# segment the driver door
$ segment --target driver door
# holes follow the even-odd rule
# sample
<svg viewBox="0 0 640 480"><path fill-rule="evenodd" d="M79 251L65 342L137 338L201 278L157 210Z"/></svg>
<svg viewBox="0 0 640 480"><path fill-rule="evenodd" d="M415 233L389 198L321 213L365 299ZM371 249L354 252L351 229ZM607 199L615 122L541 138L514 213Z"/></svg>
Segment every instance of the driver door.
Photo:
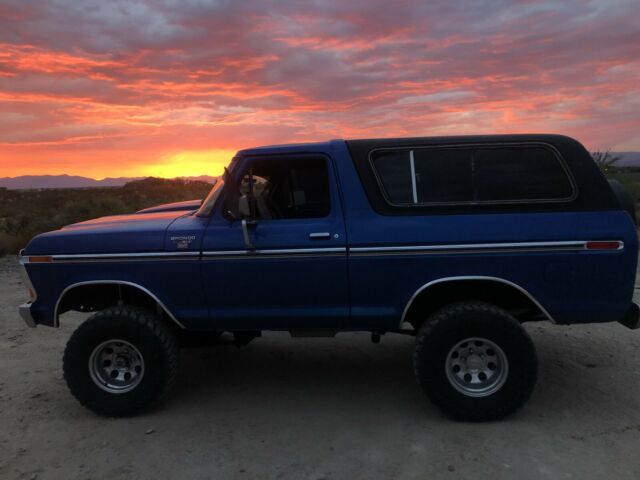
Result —
<svg viewBox="0 0 640 480"><path fill-rule="evenodd" d="M345 226L333 167L330 158L317 155L287 156L251 157L241 160L233 175L235 183L226 190L225 197L214 213L203 240L202 273L211 329L274 329L337 328L346 318L349 312ZM240 199L251 186L255 199L253 213L247 226L243 228Z"/></svg>

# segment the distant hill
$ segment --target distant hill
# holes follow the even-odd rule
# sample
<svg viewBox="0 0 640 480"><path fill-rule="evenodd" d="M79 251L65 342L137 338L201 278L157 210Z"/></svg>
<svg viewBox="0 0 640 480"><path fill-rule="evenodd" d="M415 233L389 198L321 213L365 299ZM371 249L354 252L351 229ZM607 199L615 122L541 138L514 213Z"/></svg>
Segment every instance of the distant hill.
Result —
<svg viewBox="0 0 640 480"><path fill-rule="evenodd" d="M640 152L612 152L612 155L620 157L620 160L616 164L616 166L621 167L640 167Z"/></svg>
<svg viewBox="0 0 640 480"><path fill-rule="evenodd" d="M177 178L182 178L186 180L196 181L200 181L213 184L216 182L218 177L216 177L205 175L201 175L199 176L179 177Z"/></svg>
<svg viewBox="0 0 640 480"><path fill-rule="evenodd" d="M51 189L74 188L111 187L120 187L131 181L141 180L147 177L129 177L105 178L101 180L80 176L65 175L29 175L14 177L0 177L0 187L16 190L25 189ZM195 180L210 183L214 183L216 178L209 176L204 175L195 177L180 177L189 180Z"/></svg>
<svg viewBox="0 0 640 480"><path fill-rule="evenodd" d="M30 239L36 234L57 229L62 226L93 218L112 215L130 214L146 208L163 204L204 198L211 190L211 184L201 181L194 181L186 178L168 179L151 177L131 181L120 187L94 188L0 189L0 256L7 253L15 253L26 245Z"/></svg>
<svg viewBox="0 0 640 480"><path fill-rule="evenodd" d="M120 187L129 182L143 179L148 177L119 177L113 178L109 177L99 180L87 177L80 176L64 175L29 175L14 177L0 177L0 188L4 187L11 190L44 189L81 188L104 187ZM612 155L620 157L620 160L615 165L619 167L640 167L640 152L611 152ZM201 181L213 184L217 177L202 175L191 177L178 177L190 180Z"/></svg>

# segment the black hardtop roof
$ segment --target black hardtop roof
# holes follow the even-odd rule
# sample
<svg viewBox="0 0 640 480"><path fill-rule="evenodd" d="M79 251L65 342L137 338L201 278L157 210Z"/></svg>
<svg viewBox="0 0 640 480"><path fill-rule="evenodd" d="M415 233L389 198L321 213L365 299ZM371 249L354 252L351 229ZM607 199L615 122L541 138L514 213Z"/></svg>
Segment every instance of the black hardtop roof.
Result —
<svg viewBox="0 0 640 480"><path fill-rule="evenodd" d="M553 145L560 143L569 143L580 144L574 139L565 135L551 134L533 134L507 134L475 135L443 136L402 137L359 139L353 139L345 140L349 145L356 146L360 148L376 148L398 146L411 146L451 144L488 143L535 142L547 143Z"/></svg>
<svg viewBox="0 0 640 480"><path fill-rule="evenodd" d="M568 145L581 146L577 141L567 136L554 134L500 134L498 135L477 135L443 136L401 137L358 139L338 139L321 142L313 142L267 145L253 147L239 150L236 156L253 155L265 155L285 153L297 153L330 149L332 144L339 142L345 142L353 153L354 149L360 151L368 151L375 148L418 146L441 145L453 144L525 142L539 142L554 145L563 144Z"/></svg>

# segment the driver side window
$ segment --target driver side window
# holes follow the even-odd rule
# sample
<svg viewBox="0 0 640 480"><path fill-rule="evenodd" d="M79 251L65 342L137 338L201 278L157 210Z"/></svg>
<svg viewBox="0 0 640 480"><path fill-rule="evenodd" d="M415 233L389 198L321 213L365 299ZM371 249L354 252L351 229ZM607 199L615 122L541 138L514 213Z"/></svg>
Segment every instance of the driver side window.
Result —
<svg viewBox="0 0 640 480"><path fill-rule="evenodd" d="M255 220L320 218L328 216L331 208L328 172L326 161L320 158L294 159L259 159L248 165L243 174L238 189L239 196L253 196L253 215Z"/></svg>

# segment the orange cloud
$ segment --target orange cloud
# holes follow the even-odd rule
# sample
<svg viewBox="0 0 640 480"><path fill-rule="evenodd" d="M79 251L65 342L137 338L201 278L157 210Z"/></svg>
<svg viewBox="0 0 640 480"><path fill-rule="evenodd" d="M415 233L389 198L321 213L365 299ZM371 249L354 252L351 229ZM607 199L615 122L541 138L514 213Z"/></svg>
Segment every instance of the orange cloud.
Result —
<svg viewBox="0 0 640 480"><path fill-rule="evenodd" d="M556 132L575 136L589 147L640 151L640 61L637 56L640 33L634 22L635 12L630 5L614 3L606 8L573 0L564 3L517 0L506 6L484 0L455 5L450 2L388 1L324 2L311 7L295 3L245 2L214 4L183 2L170 8L148 2L134 5L122 0L77 2L22 2L0 7L0 176L65 172L92 176L217 174L236 149L262 144L307 141L344 137L524 132Z"/></svg>

